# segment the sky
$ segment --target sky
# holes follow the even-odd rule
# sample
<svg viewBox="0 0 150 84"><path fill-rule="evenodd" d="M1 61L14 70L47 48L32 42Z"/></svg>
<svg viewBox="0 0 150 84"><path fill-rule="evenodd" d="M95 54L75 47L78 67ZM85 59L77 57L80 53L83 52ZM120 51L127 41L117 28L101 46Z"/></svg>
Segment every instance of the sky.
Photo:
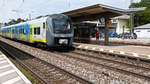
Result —
<svg viewBox="0 0 150 84"><path fill-rule="evenodd" d="M32 19L33 18L34 18L38 16L43 15L51 14L60 13L75 9L91 5L97 4L100 3L98 4L103 4L112 6L124 9L126 9L128 8L130 4L130 0L0 0L0 23L2 23L10 21L12 19L22 18L25 19L29 18L30 15ZM141 0L134 0L134 2L138 2Z"/></svg>

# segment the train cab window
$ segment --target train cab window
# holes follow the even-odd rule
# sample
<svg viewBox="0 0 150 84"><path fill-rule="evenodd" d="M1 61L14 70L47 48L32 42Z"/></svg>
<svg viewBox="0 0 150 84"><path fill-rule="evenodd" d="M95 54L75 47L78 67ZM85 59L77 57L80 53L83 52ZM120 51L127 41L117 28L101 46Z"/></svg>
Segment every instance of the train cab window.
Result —
<svg viewBox="0 0 150 84"><path fill-rule="evenodd" d="M45 23L43 23L43 29L45 29Z"/></svg>
<svg viewBox="0 0 150 84"><path fill-rule="evenodd" d="M34 30L34 35L40 35L40 27L35 27Z"/></svg>

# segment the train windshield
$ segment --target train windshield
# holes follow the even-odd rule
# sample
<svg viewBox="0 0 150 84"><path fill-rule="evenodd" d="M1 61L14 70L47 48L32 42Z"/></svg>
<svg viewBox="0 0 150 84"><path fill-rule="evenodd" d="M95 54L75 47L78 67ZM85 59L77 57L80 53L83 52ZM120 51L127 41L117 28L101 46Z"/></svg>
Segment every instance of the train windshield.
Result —
<svg viewBox="0 0 150 84"><path fill-rule="evenodd" d="M54 32L57 33L71 33L71 21L64 19L53 19L53 24Z"/></svg>

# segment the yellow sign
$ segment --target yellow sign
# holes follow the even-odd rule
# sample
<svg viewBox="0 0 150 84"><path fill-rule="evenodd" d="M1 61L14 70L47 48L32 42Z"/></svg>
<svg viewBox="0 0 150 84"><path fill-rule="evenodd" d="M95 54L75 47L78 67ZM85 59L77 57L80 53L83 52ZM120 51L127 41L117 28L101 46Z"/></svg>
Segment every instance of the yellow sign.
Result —
<svg viewBox="0 0 150 84"><path fill-rule="evenodd" d="M108 28L112 25L112 21L109 21L106 25L107 29Z"/></svg>

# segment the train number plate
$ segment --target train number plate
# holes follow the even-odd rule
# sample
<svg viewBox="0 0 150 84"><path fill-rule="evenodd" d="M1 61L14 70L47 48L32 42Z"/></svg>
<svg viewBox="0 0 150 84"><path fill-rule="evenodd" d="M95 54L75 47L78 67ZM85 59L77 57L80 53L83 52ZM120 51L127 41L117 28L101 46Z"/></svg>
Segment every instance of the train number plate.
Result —
<svg viewBox="0 0 150 84"><path fill-rule="evenodd" d="M68 39L59 39L59 43L62 44L68 44Z"/></svg>

